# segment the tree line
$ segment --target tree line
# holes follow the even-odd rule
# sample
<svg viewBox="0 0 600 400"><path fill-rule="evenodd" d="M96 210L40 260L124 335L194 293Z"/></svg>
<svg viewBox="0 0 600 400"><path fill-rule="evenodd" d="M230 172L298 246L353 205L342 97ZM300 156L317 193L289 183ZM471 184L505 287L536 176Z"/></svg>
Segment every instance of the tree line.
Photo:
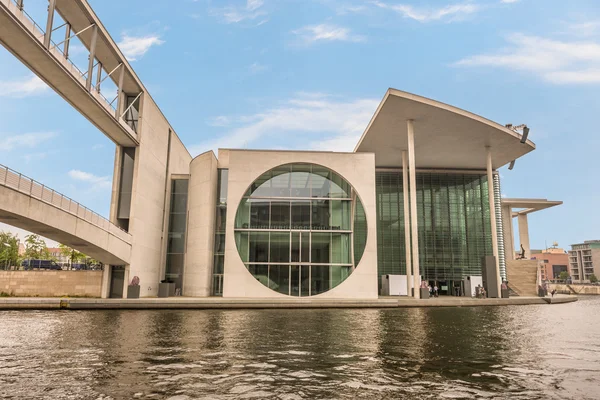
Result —
<svg viewBox="0 0 600 400"><path fill-rule="evenodd" d="M5 269L10 269L10 267L20 267L23 260L32 259L57 261L56 257L51 254L44 240L39 235L33 234L25 236L24 245L25 250L23 254L19 256L19 250L20 240L17 235L10 232L0 231L0 268ZM97 265L100 263L75 249L59 243L60 252L63 257L69 260L69 266L80 263L84 263L88 265Z"/></svg>

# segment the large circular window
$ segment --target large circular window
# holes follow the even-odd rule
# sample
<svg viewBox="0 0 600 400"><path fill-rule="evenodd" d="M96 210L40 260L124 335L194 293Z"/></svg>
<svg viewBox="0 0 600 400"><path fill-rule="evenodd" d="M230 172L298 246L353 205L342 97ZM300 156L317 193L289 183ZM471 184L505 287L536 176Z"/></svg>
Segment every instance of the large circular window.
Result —
<svg viewBox="0 0 600 400"><path fill-rule="evenodd" d="M239 255L251 274L264 285L280 293L293 296L310 296L325 292L340 284L351 274L363 255L367 236L367 227L364 209L360 200L353 188L340 175L329 169L315 164L286 164L264 173L247 190L238 208L235 221L235 238Z"/></svg>

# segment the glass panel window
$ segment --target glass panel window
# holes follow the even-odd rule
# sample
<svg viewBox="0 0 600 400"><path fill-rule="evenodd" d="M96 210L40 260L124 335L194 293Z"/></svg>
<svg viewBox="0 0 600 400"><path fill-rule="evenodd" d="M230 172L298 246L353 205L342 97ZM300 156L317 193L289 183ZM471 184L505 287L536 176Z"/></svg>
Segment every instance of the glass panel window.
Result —
<svg viewBox="0 0 600 400"><path fill-rule="evenodd" d="M330 200L312 200L312 215L311 219L312 225L312 230L330 230Z"/></svg>
<svg viewBox="0 0 600 400"><path fill-rule="evenodd" d="M270 224L271 229L290 229L290 201L276 200L271 202L271 226Z"/></svg>
<svg viewBox="0 0 600 400"><path fill-rule="evenodd" d="M308 164L293 164L292 167L292 173L290 179L291 193L291 197L302 198L307 198L311 197L311 187L310 183L311 175L311 166Z"/></svg>
<svg viewBox="0 0 600 400"><path fill-rule="evenodd" d="M243 262L250 262L249 249L249 232L235 232L235 238L238 252Z"/></svg>
<svg viewBox="0 0 600 400"><path fill-rule="evenodd" d="M299 232L292 232L291 235L291 262L300 262L300 237L301 233Z"/></svg>
<svg viewBox="0 0 600 400"><path fill-rule="evenodd" d="M290 284L289 265L269 265L269 282L268 287L280 293L288 295L290 294Z"/></svg>
<svg viewBox="0 0 600 400"><path fill-rule="evenodd" d="M314 295L326 292L330 289L330 285L329 266L320 266L313 265L311 268L311 295Z"/></svg>
<svg viewBox="0 0 600 400"><path fill-rule="evenodd" d="M350 234L331 233L331 263L344 264L351 264L350 255Z"/></svg>
<svg viewBox="0 0 600 400"><path fill-rule="evenodd" d="M248 262L269 262L269 232L250 232L248 238L249 237L249 253ZM289 244L289 238L288 241Z"/></svg>
<svg viewBox="0 0 600 400"><path fill-rule="evenodd" d="M330 203L331 208L330 215L331 224L330 229L333 230L351 230L350 221L351 216L350 213L351 201L331 200Z"/></svg>
<svg viewBox="0 0 600 400"><path fill-rule="evenodd" d="M299 229L306 230L310 229L311 204L311 200L296 200L291 202L291 229Z"/></svg>
<svg viewBox="0 0 600 400"><path fill-rule="evenodd" d="M300 271L300 296L309 296L310 294L310 266L304 265L302 265Z"/></svg>
<svg viewBox="0 0 600 400"><path fill-rule="evenodd" d="M250 204L249 199L243 199L237 211L235 224L236 228L248 229L250 226Z"/></svg>
<svg viewBox="0 0 600 400"><path fill-rule="evenodd" d="M306 263L310 262L310 233L308 232L301 232L301 242L300 246L301 248L300 257L300 261L304 263Z"/></svg>
<svg viewBox="0 0 600 400"><path fill-rule="evenodd" d="M331 261L331 233L317 233L313 232L311 235L311 263L315 264L316 263L329 264Z"/></svg>
<svg viewBox="0 0 600 400"><path fill-rule="evenodd" d="M270 262L290 262L290 233L286 232L278 233L280 232L270 232Z"/></svg>
<svg viewBox="0 0 600 400"><path fill-rule="evenodd" d="M299 296L300 292L300 266L291 266L290 269L290 295L295 296Z"/></svg>
<svg viewBox="0 0 600 400"><path fill-rule="evenodd" d="M234 223L235 240L241 258L255 278L268 287L280 293L295 296L308 296L324 292L345 279L353 269L352 238L356 236L354 243L355 256L361 257L366 245L366 219L362 205L350 185L338 174L326 167L310 164L288 164L273 169L260 176L248 189L238 208ZM226 217L224 212L222 218L217 215L217 231L225 226L219 222L219 218L224 221ZM256 265L269 267L266 279L264 268L259 270ZM216 249L222 246L218 239L215 244ZM330 269L332 264L340 266L334 270ZM355 223L359 231L352 232Z"/></svg>
<svg viewBox="0 0 600 400"><path fill-rule="evenodd" d="M253 199L251 203L250 210L250 227L253 229L269 229L270 206L270 202L267 200L263 200Z"/></svg>

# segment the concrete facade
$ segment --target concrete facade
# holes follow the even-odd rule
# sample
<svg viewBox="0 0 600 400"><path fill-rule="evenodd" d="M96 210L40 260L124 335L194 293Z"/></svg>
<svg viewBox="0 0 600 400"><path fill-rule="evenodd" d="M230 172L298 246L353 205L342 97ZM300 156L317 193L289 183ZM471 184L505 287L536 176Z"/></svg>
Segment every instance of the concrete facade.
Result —
<svg viewBox="0 0 600 400"><path fill-rule="evenodd" d="M378 297L377 274L377 249L375 185L375 154L359 153L309 152L293 151L260 151L228 150L221 167L229 169L227 202L228 212L226 227L225 257L223 297L270 298L284 298L289 297L269 289L253 277L240 259L234 238L234 225L235 215L243 195L251 184L263 173L280 165L292 163L310 163L330 168L349 182L359 195L365 210L367 221L367 241L363 257L350 276L340 285L326 292L312 297L319 298L344 298L373 299Z"/></svg>
<svg viewBox="0 0 600 400"><path fill-rule="evenodd" d="M36 199L0 189L6 222L20 226L64 243L109 264L101 279L101 296L108 296L112 281L121 283L121 270L112 267L124 266L123 287L135 276L139 277L142 297L157 297L159 285L175 268L169 263L171 192L173 179L188 180L188 193L184 210L185 240L180 269L182 295L204 297L212 295L218 174L220 169L228 169L227 218L225 232L223 297L281 299L287 296L270 289L251 274L239 256L234 237L234 219L244 193L257 177L275 167L293 163L312 164L326 167L343 177L354 189L362 201L367 221L366 247L360 262L341 284L314 297L321 299L375 299L378 295L376 168L403 168L406 187L404 213L409 287L418 288L421 282L419 243L421 231L417 206L417 171L486 171L490 185L498 168L534 150L535 145L513 129L456 107L395 89L388 90L352 153L306 151L220 150L218 158L210 151L193 159L86 0L64 0L48 3L48 31L43 35L11 0L0 0L0 42L116 144L109 226L104 229ZM78 72L63 53L51 44L54 12L58 12L89 53L87 73ZM511 221L515 204L502 201L504 214L499 221L495 211L490 216L491 245L496 263L496 273L500 276L500 249L508 249L505 254L514 254ZM116 108L105 99L100 89L101 77L113 73L110 78L117 87ZM520 232L529 253L527 214L534 209L518 212ZM491 211L496 208L493 190L489 190L486 201Z"/></svg>
<svg viewBox="0 0 600 400"><path fill-rule="evenodd" d="M48 297L73 296L101 297L102 279L103 271L0 271L0 291L11 295L27 297L32 296Z"/></svg>
<svg viewBox="0 0 600 400"><path fill-rule="evenodd" d="M192 160L190 168L190 177L188 197L188 208L189 212L185 264L183 284L183 291L186 295L207 297L211 295L211 286L213 270L213 254L215 230L215 222L217 187L217 160L215 154L211 151L201 154Z"/></svg>

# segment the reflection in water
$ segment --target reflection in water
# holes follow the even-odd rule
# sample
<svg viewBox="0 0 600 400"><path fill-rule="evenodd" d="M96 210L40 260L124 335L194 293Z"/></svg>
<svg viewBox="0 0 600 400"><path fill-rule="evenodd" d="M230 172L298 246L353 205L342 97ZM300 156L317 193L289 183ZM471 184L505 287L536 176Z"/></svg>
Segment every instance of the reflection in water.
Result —
<svg viewBox="0 0 600 400"><path fill-rule="evenodd" d="M587 298L575 303L553 306L375 310L196 310L0 312L0 398L24 399L37 398L135 398L212 399L263 398L296 399L328 398L435 399L441 398L586 399L600 398L597 379L600 374L600 319L592 318L600 309L600 298Z"/></svg>

